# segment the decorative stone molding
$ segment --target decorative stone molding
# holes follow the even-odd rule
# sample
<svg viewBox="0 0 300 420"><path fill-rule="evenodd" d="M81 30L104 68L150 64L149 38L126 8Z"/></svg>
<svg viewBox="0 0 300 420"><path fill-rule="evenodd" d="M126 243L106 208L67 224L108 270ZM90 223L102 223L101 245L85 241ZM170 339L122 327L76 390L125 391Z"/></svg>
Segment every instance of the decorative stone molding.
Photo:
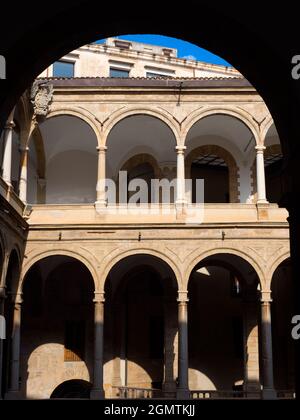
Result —
<svg viewBox="0 0 300 420"><path fill-rule="evenodd" d="M95 291L94 296L93 302L96 303L104 303L105 301L105 292L102 291L102 292Z"/></svg>
<svg viewBox="0 0 300 420"><path fill-rule="evenodd" d="M260 300L262 304L270 304L272 301L271 292L272 294L271 290L265 290L261 291L261 293Z"/></svg>
<svg viewBox="0 0 300 420"><path fill-rule="evenodd" d="M187 303L189 300L188 295L188 291L186 290L180 290L179 289L178 294L177 302Z"/></svg>
<svg viewBox="0 0 300 420"><path fill-rule="evenodd" d="M34 117L46 117L50 111L50 105L53 99L53 85L43 82L35 81L32 86L30 94L31 103L32 103L34 111Z"/></svg>

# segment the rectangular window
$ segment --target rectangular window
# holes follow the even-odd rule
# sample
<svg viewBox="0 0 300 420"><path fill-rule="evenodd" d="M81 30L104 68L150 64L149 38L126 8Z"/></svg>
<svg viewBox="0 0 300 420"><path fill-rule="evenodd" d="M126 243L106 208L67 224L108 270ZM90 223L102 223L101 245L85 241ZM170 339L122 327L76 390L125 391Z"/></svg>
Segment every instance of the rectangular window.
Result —
<svg viewBox="0 0 300 420"><path fill-rule="evenodd" d="M110 77L115 78L128 78L130 73L129 70L113 68L110 68Z"/></svg>
<svg viewBox="0 0 300 420"><path fill-rule="evenodd" d="M76 362L84 360L85 346L85 321L66 321L65 326L64 354L64 362Z"/></svg>
<svg viewBox="0 0 300 420"><path fill-rule="evenodd" d="M149 78L155 78L159 77L160 78L169 78L171 77L172 79L172 76L167 75L163 74L156 73L152 72L146 72L146 77Z"/></svg>
<svg viewBox="0 0 300 420"><path fill-rule="evenodd" d="M114 42L116 47L123 49L130 49L131 45L131 43L123 40L115 40Z"/></svg>
<svg viewBox="0 0 300 420"><path fill-rule="evenodd" d="M75 64L74 62L70 62L61 60L56 62L53 65L53 77L70 77L68 78L74 77L74 72Z"/></svg>

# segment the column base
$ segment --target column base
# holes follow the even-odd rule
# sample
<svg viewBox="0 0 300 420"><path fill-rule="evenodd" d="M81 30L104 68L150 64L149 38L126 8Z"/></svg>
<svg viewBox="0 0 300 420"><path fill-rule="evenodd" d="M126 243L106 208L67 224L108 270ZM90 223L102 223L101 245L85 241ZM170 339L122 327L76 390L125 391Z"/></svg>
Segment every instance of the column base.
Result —
<svg viewBox="0 0 300 420"><path fill-rule="evenodd" d="M263 389L262 392L262 399L267 400L273 400L277 399L277 394L275 390L273 389Z"/></svg>
<svg viewBox="0 0 300 420"><path fill-rule="evenodd" d="M20 391L9 391L5 394L4 399L7 400L22 400Z"/></svg>
<svg viewBox="0 0 300 420"><path fill-rule="evenodd" d="M255 204L262 205L267 205L270 203L266 200L262 199L263 200L257 200L257 203Z"/></svg>
<svg viewBox="0 0 300 420"><path fill-rule="evenodd" d="M269 218L269 203L266 201L259 201L256 203L258 220L268 220Z"/></svg>
<svg viewBox="0 0 300 420"><path fill-rule="evenodd" d="M184 220L186 216L187 211L186 210L187 206L187 202L185 201L176 201L175 205L176 213L176 219L179 220Z"/></svg>
<svg viewBox="0 0 300 420"><path fill-rule="evenodd" d="M96 212L100 214L104 214L105 213L107 208L107 204L106 200L97 200L94 205L95 205Z"/></svg>
<svg viewBox="0 0 300 420"><path fill-rule="evenodd" d="M163 397L167 399L173 399L176 394L176 386L175 382L168 382L163 384L163 390L162 388L163 393Z"/></svg>
<svg viewBox="0 0 300 420"><path fill-rule="evenodd" d="M176 394L176 399L181 400L186 400L190 399L190 391L187 389L177 389Z"/></svg>
<svg viewBox="0 0 300 420"><path fill-rule="evenodd" d="M105 399L105 393L103 389L92 389L90 393L90 399L93 400L101 400Z"/></svg>

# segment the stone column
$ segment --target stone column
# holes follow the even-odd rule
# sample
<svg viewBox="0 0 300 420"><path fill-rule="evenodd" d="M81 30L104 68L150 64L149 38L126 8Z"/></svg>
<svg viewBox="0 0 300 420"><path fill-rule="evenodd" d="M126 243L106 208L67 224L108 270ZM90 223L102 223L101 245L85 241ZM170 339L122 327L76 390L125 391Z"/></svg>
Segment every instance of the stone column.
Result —
<svg viewBox="0 0 300 420"><path fill-rule="evenodd" d="M176 392L176 385L174 373L174 367L175 353L174 348L177 329L177 315L176 300L174 296L170 296L165 298L164 307L164 373L163 392L165 398L172 398Z"/></svg>
<svg viewBox="0 0 300 420"><path fill-rule="evenodd" d="M264 399L272 399L276 398L276 394L274 389L273 366L273 359L272 336L271 309L271 304L272 300L270 290L265 292L261 292L261 345L262 359L263 387L263 391L262 395Z"/></svg>
<svg viewBox="0 0 300 420"><path fill-rule="evenodd" d="M255 285L251 285L251 290L246 290L243 301L244 315L244 346L245 350L244 359L244 390L248 393L248 397L255 398L260 396L260 380L259 357L259 345L258 322L258 297Z"/></svg>
<svg viewBox="0 0 300 420"><path fill-rule="evenodd" d="M178 360L178 378L177 399L189 399L188 369L188 291L178 291L178 336L178 351L179 355Z"/></svg>
<svg viewBox="0 0 300 420"><path fill-rule="evenodd" d="M93 383L93 387L90 395L90 399L104 399L103 378L103 339L104 317L104 292L95 292L94 305L94 364Z"/></svg>
<svg viewBox="0 0 300 420"><path fill-rule="evenodd" d="M2 177L5 182L10 186L12 186L12 150L13 130L15 126L14 122L13 121L13 113L12 113L5 127L3 141L4 139L4 151L2 167Z"/></svg>
<svg viewBox="0 0 300 420"><path fill-rule="evenodd" d="M125 315L123 311L123 304L119 301L113 305L113 309L111 312L111 318L112 316L111 324L113 325L107 327L112 329L112 345L110 349L110 356L113 361L112 378L112 387L119 387L123 385L122 381L121 372L122 348L122 334L123 336L122 322L124 322ZM113 391L112 396L114 397L116 396L115 391Z"/></svg>
<svg viewBox="0 0 300 420"><path fill-rule="evenodd" d="M21 329L21 316L22 294L16 294L13 298L14 305L13 322L13 326L11 346L11 358L10 383L9 390L6 396L6 399L19 399L20 385L20 351Z"/></svg>
<svg viewBox="0 0 300 420"><path fill-rule="evenodd" d="M177 157L177 189L176 206L182 207L186 204L185 193L185 153L186 147L184 146L178 146L176 147Z"/></svg>
<svg viewBox="0 0 300 420"><path fill-rule="evenodd" d="M27 175L28 169L27 171L28 165L28 154L29 148L25 147L20 149L21 153L21 167L20 171L19 190L19 198L25 203L27 203Z"/></svg>
<svg viewBox="0 0 300 420"><path fill-rule="evenodd" d="M98 148L97 146L98 154L98 170L97 191L97 197L96 206L99 207L106 207L107 205L106 194L105 190L106 184L106 153L107 147L105 146L99 146Z"/></svg>
<svg viewBox="0 0 300 420"><path fill-rule="evenodd" d="M2 375L3 355L3 340L6 339L6 332L5 319L3 324L3 321L4 318L2 318L2 320L0 320L0 328L5 328L2 330L0 330L0 401L2 398ZM2 317L4 317L4 303L6 296L5 291L5 287L1 286L0 289L0 317Z"/></svg>
<svg viewBox="0 0 300 420"><path fill-rule="evenodd" d="M265 146L256 146L256 160L257 182L257 203L260 204L265 204L269 202L267 202L266 193L265 173L264 158L264 154Z"/></svg>

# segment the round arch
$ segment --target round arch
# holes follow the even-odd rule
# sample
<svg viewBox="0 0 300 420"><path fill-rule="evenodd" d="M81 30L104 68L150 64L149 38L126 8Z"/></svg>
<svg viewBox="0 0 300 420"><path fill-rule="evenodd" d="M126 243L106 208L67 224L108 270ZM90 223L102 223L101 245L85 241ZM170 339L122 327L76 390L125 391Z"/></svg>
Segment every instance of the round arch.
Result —
<svg viewBox="0 0 300 420"><path fill-rule="evenodd" d="M271 155L276 154L280 154L282 153L282 149L280 144L271 144L273 145L266 146L266 151L265 149L264 155L265 157L269 157Z"/></svg>
<svg viewBox="0 0 300 420"><path fill-rule="evenodd" d="M204 154L214 154L223 159L226 163L228 167L229 173L229 190L230 202L234 203L238 203L239 201L238 175L239 169L234 158L230 152L223 148L219 146L215 145L204 145L196 148L191 151L187 156L185 160L186 175L186 179L191 179L191 169L192 163L199 155Z"/></svg>
<svg viewBox="0 0 300 420"><path fill-rule="evenodd" d="M272 117L273 116L269 116L265 121L262 126L261 128L261 132L262 144L265 144L265 141L269 131L273 125L274 125L276 129L276 127L275 123Z"/></svg>
<svg viewBox="0 0 300 420"><path fill-rule="evenodd" d="M87 257L74 251L56 249L48 251L44 251L30 258L29 262L23 266L19 287L19 293L22 293L24 282L26 275L33 266L36 263L48 257L63 256L70 257L80 262L87 268L90 273L94 283L94 288L96 291L97 279L97 275L96 262L94 266L91 262L91 256Z"/></svg>
<svg viewBox="0 0 300 420"><path fill-rule="evenodd" d="M2 233L1 231L0 233L0 251L1 251L4 258L5 254L6 244L5 237Z"/></svg>
<svg viewBox="0 0 300 420"><path fill-rule="evenodd" d="M133 168L141 164L147 163L149 164L153 167L155 176L159 180L162 176L162 174L156 159L150 154L146 153L140 153L142 154L137 154L128 159L122 166L120 170L121 171L126 171L128 172Z"/></svg>
<svg viewBox="0 0 300 420"><path fill-rule="evenodd" d="M57 385L51 394L49 399L70 398L84 398L89 399L90 395L90 392L92 388L92 384L86 380L78 379L69 379Z"/></svg>
<svg viewBox="0 0 300 420"><path fill-rule="evenodd" d="M236 256L240 258L249 264L253 269L256 273L260 284L261 290L264 290L266 286L266 278L264 270L260 267L264 264L259 265L255 260L255 259L250 256L243 251L238 250L233 248L213 248L203 252L202 254L198 255L191 260L188 264L186 268L185 284L186 288L187 288L190 277L195 267L199 264L205 259L209 257L217 256L219 254L227 254Z"/></svg>
<svg viewBox="0 0 300 420"><path fill-rule="evenodd" d="M44 141L39 125L34 125L31 130L30 134L28 137L26 145L23 147L29 147L30 143L30 140L33 141L36 154L37 158L37 175L42 179L46 177L46 161L45 148ZM30 152L30 147L29 150Z"/></svg>
<svg viewBox="0 0 300 420"><path fill-rule="evenodd" d="M97 291L104 292L105 288L105 284L107 280L109 274L112 268L119 262L127 257L138 255L149 255L157 258L164 263L167 264L174 274L177 284L178 290L181 290L182 282L182 278L181 271L173 260L168 256L162 252L155 250L147 248L136 248L129 250L124 250L123 252L117 251L107 256L104 262L102 263L106 264L100 276L100 282L98 286Z"/></svg>
<svg viewBox="0 0 300 420"><path fill-rule="evenodd" d="M21 255L22 255L19 245L17 243L13 243L10 248L9 253L9 260L13 252L14 253L15 253L17 257L18 261L18 263L20 266L21 268L21 263L22 259Z"/></svg>
<svg viewBox="0 0 300 420"><path fill-rule="evenodd" d="M10 292L15 295L19 294L18 293L19 288L21 280L20 281L21 265L21 256L19 248L16 244L11 249L8 259L7 264L7 268L4 285L6 288L10 288ZM8 284L8 281L12 282L10 283L12 284ZM7 277L11 276L11 278Z"/></svg>
<svg viewBox="0 0 300 420"><path fill-rule="evenodd" d="M174 124L174 120L169 116L167 112L163 113L163 112L154 108L148 107L150 108L133 108L129 109L127 108L124 110L123 108L110 115L108 124L104 129L103 139L104 143L103 145L107 145L107 140L111 132L116 125L123 120L130 117L144 115L153 117L159 120L167 126L171 131L174 136L175 140L174 147L180 145L180 130L178 124Z"/></svg>
<svg viewBox="0 0 300 420"><path fill-rule="evenodd" d="M269 268L268 271L269 275L268 278L268 282L269 290L272 290L271 285L272 287L272 281L275 273L277 269L282 263L290 259L291 258L290 251L286 251L286 252L282 254L277 258L276 259Z"/></svg>
<svg viewBox="0 0 300 420"><path fill-rule="evenodd" d="M97 121L95 116L89 111L86 110L82 108L79 109L75 107L66 107L60 108L56 107L56 108L53 107L48 115L47 114L46 120L60 116L60 117L67 116L71 116L79 118L81 120L87 124L93 131L96 137L98 146L100 146L102 142L101 141L101 128L97 125L96 121Z"/></svg>
<svg viewBox="0 0 300 420"><path fill-rule="evenodd" d="M20 135L20 146L21 148L26 147L26 143L28 139L28 137L30 133L31 121L31 117L29 114L29 108L25 101L26 96L22 95L19 100L14 111L14 119L17 123L20 128L21 126Z"/></svg>
<svg viewBox="0 0 300 420"><path fill-rule="evenodd" d="M195 124L207 117L220 115L225 116L232 117L238 120L245 125L246 128L250 131L254 138L257 145L261 144L258 126L253 123L253 119L250 114L245 111L241 109L233 108L224 108L211 107L198 110L191 114L186 120L183 125L182 132L182 137L183 145L186 145L189 132Z"/></svg>

